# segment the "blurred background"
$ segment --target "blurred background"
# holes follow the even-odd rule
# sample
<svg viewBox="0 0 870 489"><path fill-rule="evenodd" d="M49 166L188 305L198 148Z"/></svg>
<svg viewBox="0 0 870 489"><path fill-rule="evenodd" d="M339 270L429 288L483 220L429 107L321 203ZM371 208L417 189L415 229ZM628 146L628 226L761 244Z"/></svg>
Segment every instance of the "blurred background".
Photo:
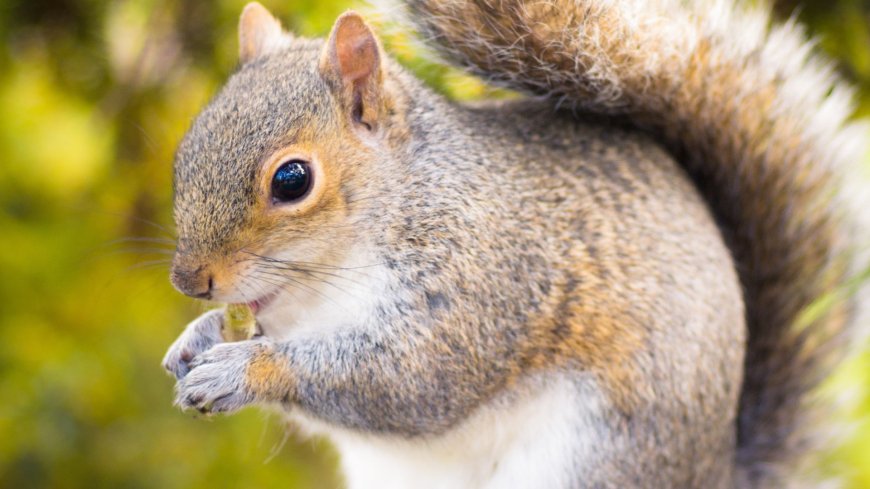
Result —
<svg viewBox="0 0 870 489"><path fill-rule="evenodd" d="M326 443L301 439L277 418L252 409L228 418L196 419L171 407L173 381L160 369L160 357L182 329L204 307L172 290L167 275L173 235L171 216L171 167L174 148L194 115L232 71L236 62L236 22L245 0L194 1L138 0L1 0L0 5L0 195L0 488L55 488L319 488L338 487L334 455ZM866 0L812 0L777 4L780 17L799 16L844 75L860 88L860 113L870 115L870 3ZM854 488L870 487L870 355L866 346L824 388L845 402L838 414L844 441L818 459L820 468ZM423 59L412 41L394 30L385 36L388 49L425 80L453 98L471 99L492 93L478 83ZM366 8L351 1L292 0L262 2L295 33L308 36L325 36L336 16L348 7Z"/></svg>

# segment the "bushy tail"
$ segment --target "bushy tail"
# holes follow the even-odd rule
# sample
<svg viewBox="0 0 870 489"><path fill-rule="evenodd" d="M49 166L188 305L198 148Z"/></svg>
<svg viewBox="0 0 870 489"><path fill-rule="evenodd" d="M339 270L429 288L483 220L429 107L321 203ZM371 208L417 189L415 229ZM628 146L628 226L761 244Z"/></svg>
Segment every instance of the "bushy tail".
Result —
<svg viewBox="0 0 870 489"><path fill-rule="evenodd" d="M452 61L490 81L552 100L558 105L585 111L623 116L656 135L678 157L704 193L716 215L735 256L746 297L749 329L748 351L738 425L738 466L751 485L770 484L794 464L806 447L798 433L807 393L824 377L853 318L848 302L818 301L840 290L848 277L847 240L853 236L841 218L836 196L846 167L857 163L864 136L846 123L851 111L851 92L838 83L830 67L816 58L798 26L788 24L770 29L768 12L714 0L405 0L408 12L424 36Z"/></svg>

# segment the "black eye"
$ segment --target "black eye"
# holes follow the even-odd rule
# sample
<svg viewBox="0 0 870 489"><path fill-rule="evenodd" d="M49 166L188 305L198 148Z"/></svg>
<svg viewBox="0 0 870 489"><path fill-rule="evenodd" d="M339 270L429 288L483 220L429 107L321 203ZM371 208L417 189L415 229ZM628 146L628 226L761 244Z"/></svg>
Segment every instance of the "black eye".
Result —
<svg viewBox="0 0 870 489"><path fill-rule="evenodd" d="M276 171L272 179L271 186L272 197L277 202L288 202L296 200L304 196L310 188L311 184L311 169L307 162L300 160L289 160L281 165Z"/></svg>

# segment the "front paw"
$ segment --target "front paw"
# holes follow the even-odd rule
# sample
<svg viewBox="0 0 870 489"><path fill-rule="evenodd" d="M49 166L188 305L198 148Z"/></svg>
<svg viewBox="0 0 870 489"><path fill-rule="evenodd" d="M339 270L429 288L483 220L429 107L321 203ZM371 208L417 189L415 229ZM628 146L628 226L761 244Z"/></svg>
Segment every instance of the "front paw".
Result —
<svg viewBox="0 0 870 489"><path fill-rule="evenodd" d="M171 346L164 357L162 363L163 368L178 379L183 378L190 371L190 362L197 356L223 341L221 334L221 330L223 322L223 309L216 309L203 314L188 325L176 341Z"/></svg>
<svg viewBox="0 0 870 489"><path fill-rule="evenodd" d="M223 412L227 413L235 411L259 399L248 381L248 370L254 360L261 357L269 347L264 341L249 340L241 342L219 344L190 361L190 372L178 381L176 388L176 398L175 403L183 409L195 409L205 414Z"/></svg>

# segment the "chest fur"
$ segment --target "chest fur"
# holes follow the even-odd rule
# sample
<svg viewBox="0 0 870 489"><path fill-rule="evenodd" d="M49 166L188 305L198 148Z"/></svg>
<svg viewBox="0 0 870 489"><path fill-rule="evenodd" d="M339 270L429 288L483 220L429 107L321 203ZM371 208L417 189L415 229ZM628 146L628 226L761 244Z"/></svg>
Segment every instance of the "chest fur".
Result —
<svg viewBox="0 0 870 489"><path fill-rule="evenodd" d="M606 427L599 421L604 404L592 381L559 378L508 399L497 400L481 408L471 417L452 430L438 437L422 439L399 439L351 432L322 423L301 412L293 413L292 418L303 430L315 435L324 435L334 442L341 456L341 463L348 488L429 488L433 489L570 487L585 467L602 455L600 442L607 436Z"/></svg>

